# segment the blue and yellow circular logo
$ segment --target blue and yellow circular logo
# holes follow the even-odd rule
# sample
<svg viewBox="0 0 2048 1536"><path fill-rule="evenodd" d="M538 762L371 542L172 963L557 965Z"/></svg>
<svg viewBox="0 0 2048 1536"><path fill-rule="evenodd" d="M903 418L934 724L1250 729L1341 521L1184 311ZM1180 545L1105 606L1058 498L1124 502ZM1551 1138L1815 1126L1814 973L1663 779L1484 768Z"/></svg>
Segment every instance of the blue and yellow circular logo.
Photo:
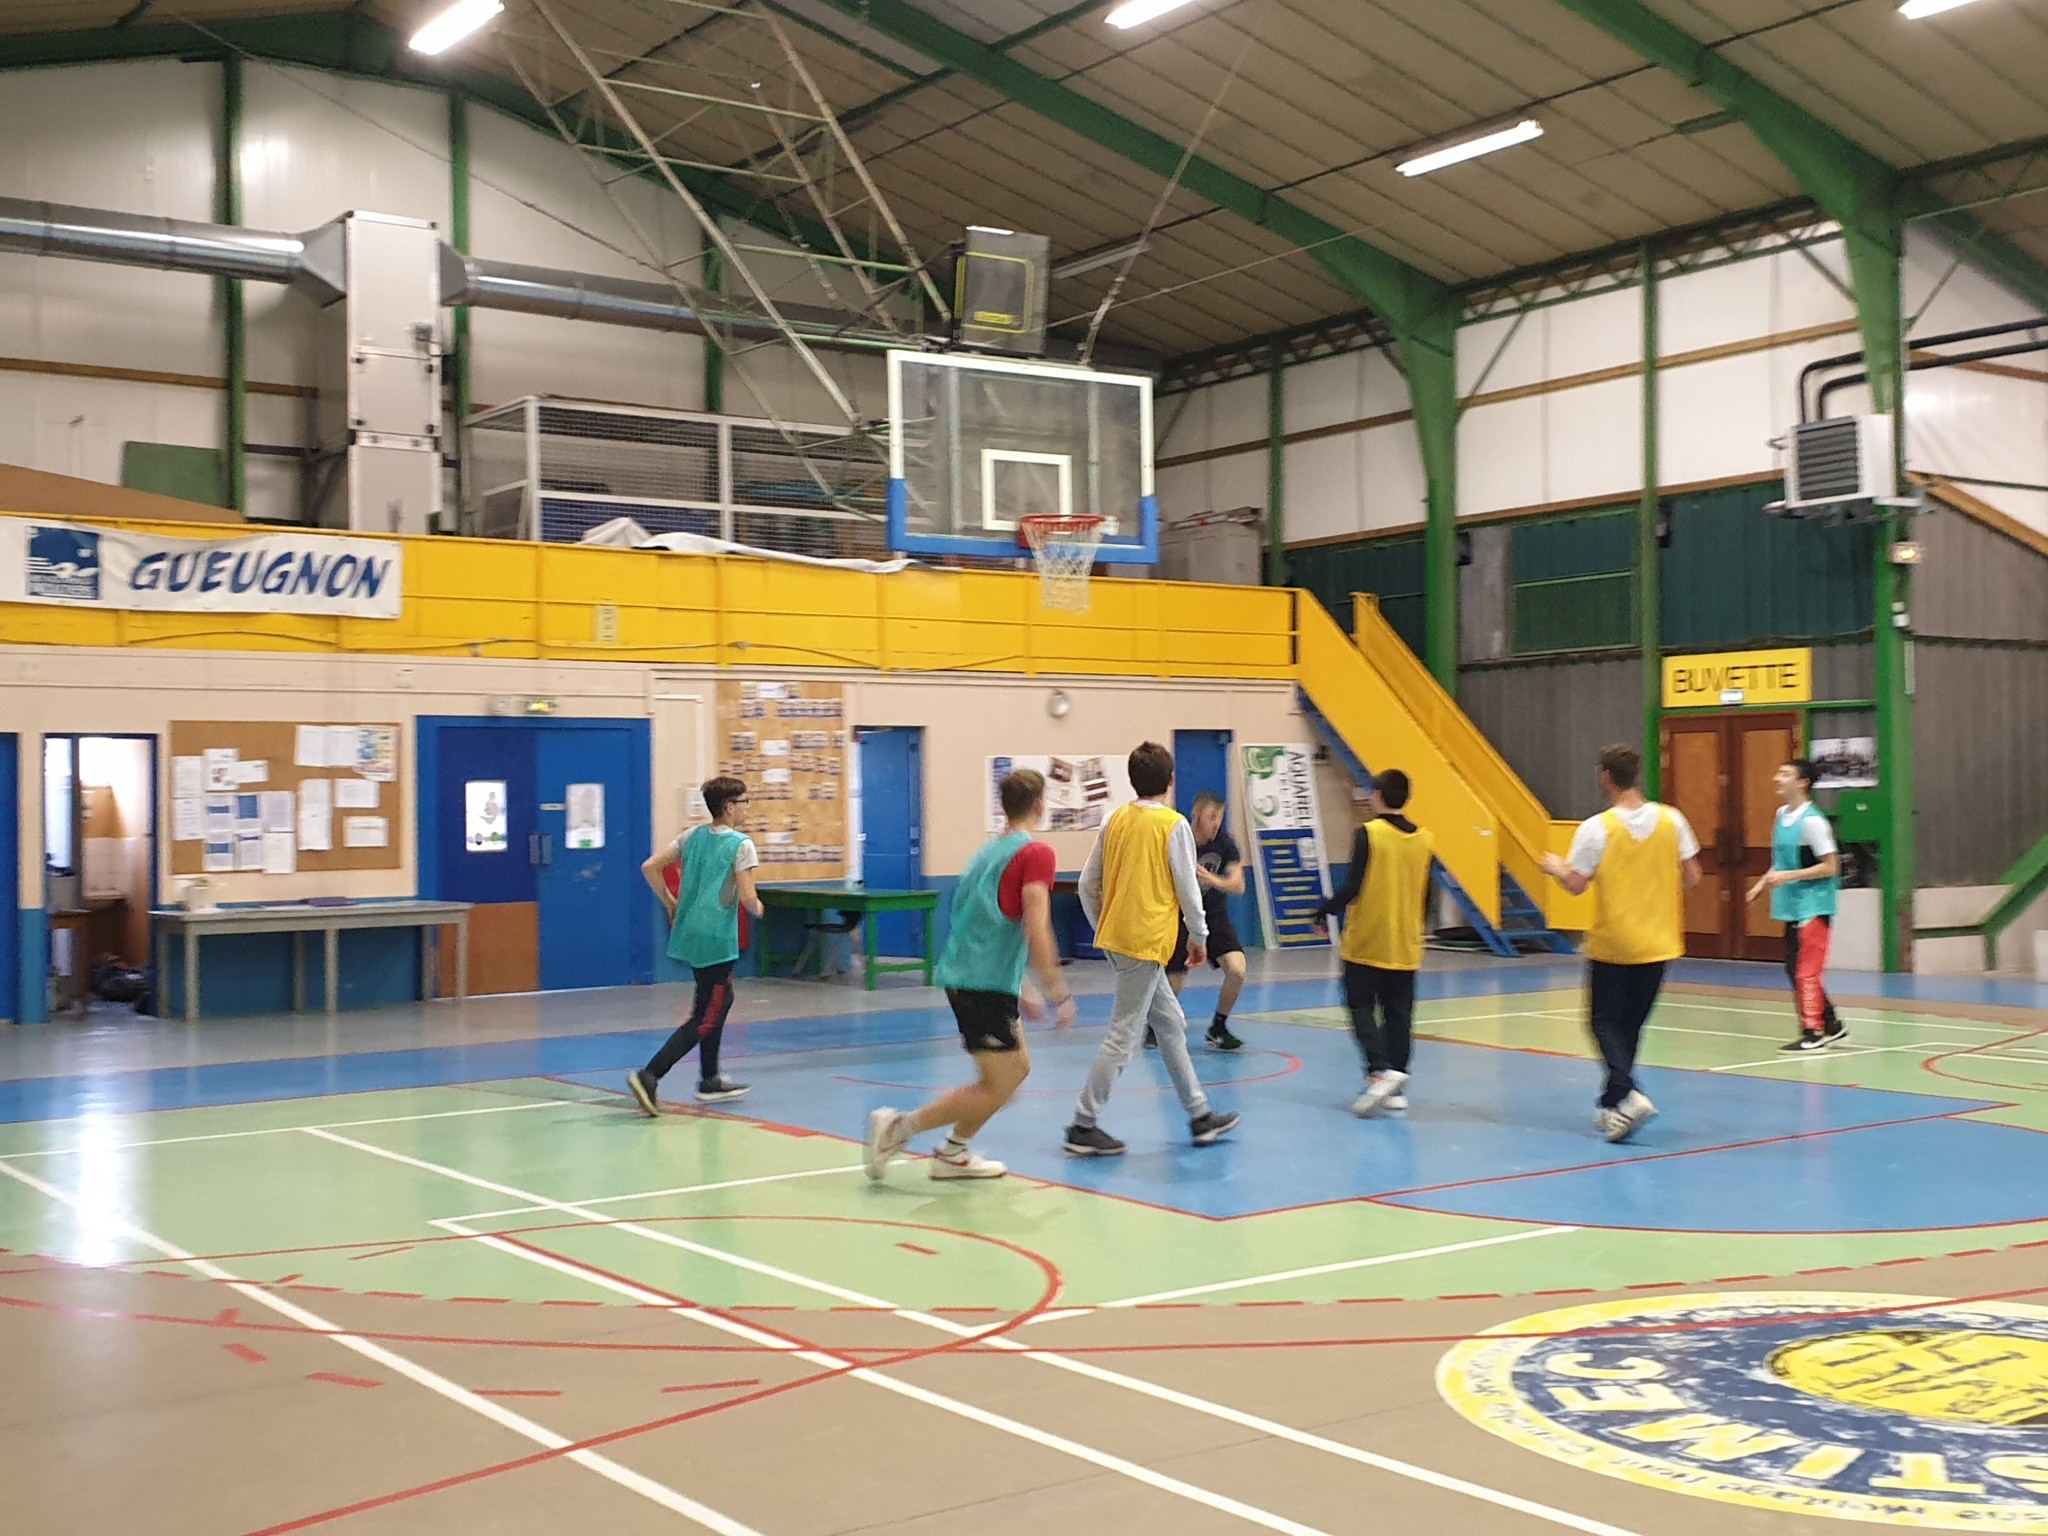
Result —
<svg viewBox="0 0 2048 1536"><path fill-rule="evenodd" d="M1438 1366L1438 1387L1449 1404L1482 1428L1556 1460L1635 1483L1754 1507L1926 1529L2048 1533L2048 1309L2004 1303L1961 1303L1903 1296L1757 1292L1590 1305L1525 1317L1454 1347Z"/></svg>

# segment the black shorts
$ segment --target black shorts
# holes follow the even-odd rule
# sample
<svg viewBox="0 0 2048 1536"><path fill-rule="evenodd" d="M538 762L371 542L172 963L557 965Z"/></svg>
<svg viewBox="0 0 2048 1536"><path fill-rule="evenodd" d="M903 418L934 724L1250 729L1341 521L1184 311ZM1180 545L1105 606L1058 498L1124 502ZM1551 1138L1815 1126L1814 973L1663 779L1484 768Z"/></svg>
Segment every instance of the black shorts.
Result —
<svg viewBox="0 0 2048 1536"><path fill-rule="evenodd" d="M1243 953L1246 949L1228 915L1218 915L1210 919L1207 953L1211 968L1220 968L1221 957L1234 953ZM1175 949L1166 966L1167 974L1184 974L1187 969L1188 933L1183 920L1179 928Z"/></svg>
<svg viewBox="0 0 2048 1536"><path fill-rule="evenodd" d="M949 988L946 995L953 1010L964 1047L970 1054L996 1054L1016 1052L1022 1046L1019 1032L1020 1004L1018 995L1002 993Z"/></svg>

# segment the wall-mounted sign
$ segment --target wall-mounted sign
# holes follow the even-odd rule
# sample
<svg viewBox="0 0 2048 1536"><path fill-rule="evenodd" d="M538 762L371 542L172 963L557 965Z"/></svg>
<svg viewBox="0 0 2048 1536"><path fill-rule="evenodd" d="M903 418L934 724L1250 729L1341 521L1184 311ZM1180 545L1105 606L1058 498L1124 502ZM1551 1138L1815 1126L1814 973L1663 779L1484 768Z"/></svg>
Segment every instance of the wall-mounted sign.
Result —
<svg viewBox="0 0 2048 1536"><path fill-rule="evenodd" d="M502 781L468 781L465 785L465 849L471 853L506 852L508 845L508 817L506 799L506 783Z"/></svg>
<svg viewBox="0 0 2048 1536"><path fill-rule="evenodd" d="M591 850L602 849L605 845L605 799L603 783L572 783L566 787L566 846L572 849Z"/></svg>
<svg viewBox="0 0 2048 1536"><path fill-rule="evenodd" d="M1663 663L1663 707L1667 710L1806 703L1812 699L1812 653L1810 648L1780 649L1665 657Z"/></svg>
<svg viewBox="0 0 2048 1536"><path fill-rule="evenodd" d="M0 517L0 602L167 612L286 613L396 620L402 607L402 549L398 543L317 533L269 533L226 539L169 538L102 527Z"/></svg>

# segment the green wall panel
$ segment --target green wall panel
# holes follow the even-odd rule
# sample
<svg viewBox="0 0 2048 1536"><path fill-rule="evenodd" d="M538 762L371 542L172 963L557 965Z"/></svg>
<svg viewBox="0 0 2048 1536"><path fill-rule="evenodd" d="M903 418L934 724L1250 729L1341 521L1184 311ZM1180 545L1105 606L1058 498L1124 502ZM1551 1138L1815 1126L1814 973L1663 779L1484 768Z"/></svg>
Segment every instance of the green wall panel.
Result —
<svg viewBox="0 0 2048 1536"><path fill-rule="evenodd" d="M1367 592L1378 595L1382 614L1413 651L1422 655L1426 634L1424 595L1424 541L1420 536L1406 535L1354 543L1315 546L1294 551L1291 557L1292 583L1314 594L1347 634L1352 626L1352 593Z"/></svg>
<svg viewBox="0 0 2048 1536"><path fill-rule="evenodd" d="M1783 496L1782 484L1771 482L1670 498L1671 544L1662 554L1662 644L1669 649L1862 633L1870 628L1872 610L1873 532L1869 524L1828 525L1812 520L1772 517L1763 508Z"/></svg>

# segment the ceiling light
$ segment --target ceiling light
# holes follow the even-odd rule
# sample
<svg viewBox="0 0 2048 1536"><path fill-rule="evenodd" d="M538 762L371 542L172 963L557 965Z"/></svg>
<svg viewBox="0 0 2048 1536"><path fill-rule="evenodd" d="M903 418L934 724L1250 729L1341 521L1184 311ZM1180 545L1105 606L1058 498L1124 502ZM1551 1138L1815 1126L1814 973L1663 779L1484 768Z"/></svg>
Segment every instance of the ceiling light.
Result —
<svg viewBox="0 0 2048 1536"><path fill-rule="evenodd" d="M1451 165L1542 137L1544 129L1535 119L1524 119L1518 123L1445 145L1399 163L1396 167L1400 174L1411 177L1426 174Z"/></svg>
<svg viewBox="0 0 2048 1536"><path fill-rule="evenodd" d="M409 48L423 54L433 55L441 53L477 30L503 11L503 0L456 0L453 4L423 25L411 38Z"/></svg>
<svg viewBox="0 0 2048 1536"><path fill-rule="evenodd" d="M1107 24L1122 29L1128 29L1150 21L1188 4L1191 0L1126 0L1105 17Z"/></svg>
<svg viewBox="0 0 2048 1536"><path fill-rule="evenodd" d="M1140 238L1116 246L1079 254L1054 267L1051 274L1056 279L1065 280L1134 258L1147 252L1150 247L1148 239Z"/></svg>
<svg viewBox="0 0 2048 1536"><path fill-rule="evenodd" d="M1917 19L1942 13L1973 2L1973 0L1906 0L1900 7L1900 15L1909 19Z"/></svg>

